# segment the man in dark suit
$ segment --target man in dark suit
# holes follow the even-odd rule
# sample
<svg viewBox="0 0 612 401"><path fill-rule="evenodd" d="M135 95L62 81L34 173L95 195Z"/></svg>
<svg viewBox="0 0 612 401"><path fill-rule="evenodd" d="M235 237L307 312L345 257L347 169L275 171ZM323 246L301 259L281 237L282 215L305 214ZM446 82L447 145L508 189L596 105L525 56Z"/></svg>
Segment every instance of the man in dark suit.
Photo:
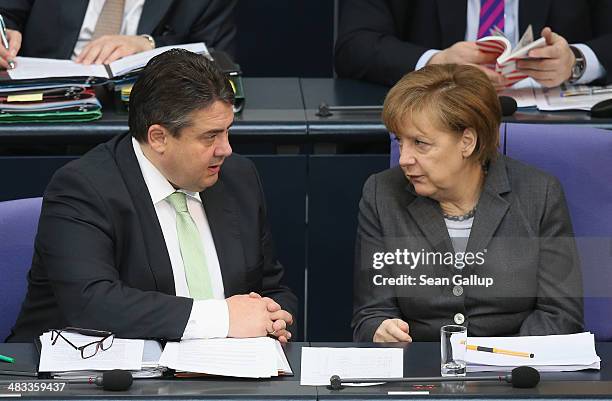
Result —
<svg viewBox="0 0 612 401"><path fill-rule="evenodd" d="M9 51L0 46L0 67L7 68L8 62L18 55L22 56L67 59L71 58L84 63L109 63L121 57L163 46L195 42L205 42L207 46L222 50L234 55L236 29L232 12L237 0L209 0L201 1L179 0L83 0L72 1L51 0L1 0L0 10L8 29ZM113 16L117 24L112 24ZM101 20L107 21L98 25Z"/></svg>
<svg viewBox="0 0 612 401"><path fill-rule="evenodd" d="M204 57L182 50L171 50L152 59L142 73L131 93L129 109L130 132L97 147L78 160L68 164L54 175L45 193L36 242L27 295L9 341L30 341L48 329L70 326L111 331L119 337L173 339L190 338L274 336L285 342L292 336L288 329L297 310L296 296L280 284L284 269L275 256L259 177L252 162L233 153L228 141L228 131L233 121L233 90L222 72Z"/></svg>
<svg viewBox="0 0 612 401"><path fill-rule="evenodd" d="M393 86L404 74L428 64L450 63L484 65L495 61L490 56L478 50L474 42L477 38L481 0L345 0L341 13L335 52L335 66L339 76L366 80ZM547 40L547 47L533 50L529 55L539 60L519 62L519 68L544 86L556 86L567 80L579 83L589 83L597 80L609 82L612 69L612 27L609 22L612 18L612 3L605 0L545 0L541 1L505 0L505 34L512 30L515 41L531 23L535 35L542 33ZM494 84L502 87L505 83L503 78L492 70L482 67Z"/></svg>

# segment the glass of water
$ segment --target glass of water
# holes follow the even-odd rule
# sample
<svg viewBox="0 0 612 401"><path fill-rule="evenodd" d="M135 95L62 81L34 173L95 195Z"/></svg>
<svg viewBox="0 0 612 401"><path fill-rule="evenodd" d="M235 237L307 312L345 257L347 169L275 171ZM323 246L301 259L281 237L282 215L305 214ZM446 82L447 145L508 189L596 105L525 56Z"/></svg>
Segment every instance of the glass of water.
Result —
<svg viewBox="0 0 612 401"><path fill-rule="evenodd" d="M446 325L441 327L440 331L441 335L441 376L445 377L452 376L466 376L466 361L465 361L467 345L467 328L459 325Z"/></svg>

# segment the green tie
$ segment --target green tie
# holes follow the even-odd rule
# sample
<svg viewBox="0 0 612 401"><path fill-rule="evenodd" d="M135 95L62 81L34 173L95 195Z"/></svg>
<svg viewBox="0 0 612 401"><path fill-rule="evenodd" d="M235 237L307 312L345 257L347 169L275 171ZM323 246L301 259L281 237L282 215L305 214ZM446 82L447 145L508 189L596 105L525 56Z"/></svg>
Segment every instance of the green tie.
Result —
<svg viewBox="0 0 612 401"><path fill-rule="evenodd" d="M185 193L179 192L174 192L166 198L176 211L176 226L181 254L183 261L186 279L190 295L193 299L198 300L209 299L213 298L211 284L204 251L198 229L188 210Z"/></svg>

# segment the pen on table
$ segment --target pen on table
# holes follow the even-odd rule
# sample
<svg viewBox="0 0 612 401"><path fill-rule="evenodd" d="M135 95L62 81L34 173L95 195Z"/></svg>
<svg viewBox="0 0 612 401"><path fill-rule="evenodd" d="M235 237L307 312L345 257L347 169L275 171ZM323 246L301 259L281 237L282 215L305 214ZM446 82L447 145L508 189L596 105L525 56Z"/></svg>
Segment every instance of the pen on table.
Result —
<svg viewBox="0 0 612 401"><path fill-rule="evenodd" d="M492 347L487 347L475 345L467 344L467 349L477 351L494 353L512 356L522 357L529 358L534 358L535 356L533 353L516 351L506 350L498 348ZM463 340L462 343L466 343Z"/></svg>
<svg viewBox="0 0 612 401"><path fill-rule="evenodd" d="M15 359L14 358L2 355L0 355L0 361L11 363L14 363L15 361Z"/></svg>
<svg viewBox="0 0 612 401"><path fill-rule="evenodd" d="M3 17L0 14L0 35L2 42L3 46L8 50L9 50L9 45L7 36L6 27ZM15 65L13 60L8 61L8 62L10 69L14 69Z"/></svg>

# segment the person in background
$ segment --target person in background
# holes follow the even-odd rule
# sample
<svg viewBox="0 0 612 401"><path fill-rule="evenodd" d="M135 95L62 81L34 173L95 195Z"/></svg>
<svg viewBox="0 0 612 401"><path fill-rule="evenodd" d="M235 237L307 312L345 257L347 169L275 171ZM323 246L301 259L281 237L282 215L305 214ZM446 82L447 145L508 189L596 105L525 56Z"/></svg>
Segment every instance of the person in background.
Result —
<svg viewBox="0 0 612 401"><path fill-rule="evenodd" d="M355 341L393 342L398 341L439 341L439 327L449 324L467 325L470 336L546 335L581 332L583 328L582 279L572 226L562 187L556 178L498 153L500 106L495 89L485 74L475 66L454 65L430 65L406 75L390 90L384 102L383 122L400 144L399 166L373 175L365 183L359 209L356 249L353 327ZM408 275L413 281L401 282Z"/></svg>
<svg viewBox="0 0 612 401"><path fill-rule="evenodd" d="M540 1L518 0L345 0L341 11L335 53L335 66L338 76L365 80L390 86L394 85L404 74L431 64L455 63L476 65L486 74L496 87L501 88L506 85L504 77L484 65L495 63L495 56L479 51L475 43L478 38L490 35L492 29L496 27L503 31L514 45L530 23L537 38L540 34L547 39L545 47L532 50L528 55L534 59L519 61L518 68L543 86L553 87L567 81L580 84L595 82L610 83L612 67L612 2L605 0L554 0Z"/></svg>
<svg viewBox="0 0 612 401"><path fill-rule="evenodd" d="M183 0L70 0L0 0L0 13L6 22L9 50L0 45L0 67L7 69L10 61L19 56L65 59L71 59L84 64L107 64L122 57L164 46L205 41L206 45L234 55L236 28L233 17L233 9L237 0L205 0L201 1Z"/></svg>

